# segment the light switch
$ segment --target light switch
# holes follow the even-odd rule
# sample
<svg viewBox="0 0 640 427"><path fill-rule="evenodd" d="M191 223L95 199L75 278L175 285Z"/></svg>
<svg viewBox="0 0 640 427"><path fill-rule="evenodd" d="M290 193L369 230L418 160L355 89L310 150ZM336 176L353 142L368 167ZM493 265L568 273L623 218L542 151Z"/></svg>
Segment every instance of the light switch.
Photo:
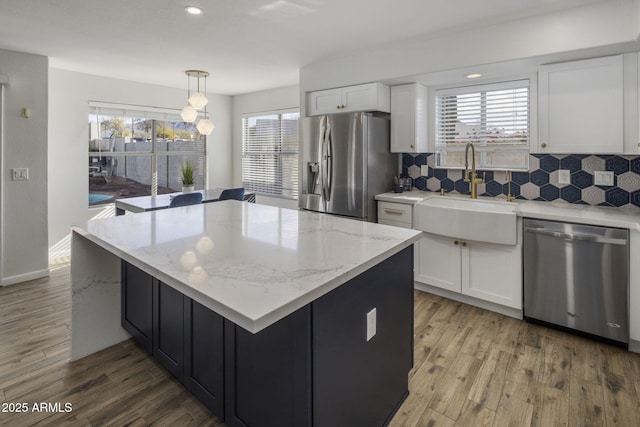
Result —
<svg viewBox="0 0 640 427"><path fill-rule="evenodd" d="M613 171L594 171L594 185L605 186L614 186L614 175Z"/></svg>
<svg viewBox="0 0 640 427"><path fill-rule="evenodd" d="M29 178L29 169L27 168L13 168L11 169L12 173L12 180L28 180Z"/></svg>
<svg viewBox="0 0 640 427"><path fill-rule="evenodd" d="M428 165L421 165L421 176L428 176L429 171L428 169Z"/></svg>
<svg viewBox="0 0 640 427"><path fill-rule="evenodd" d="M366 316L367 320L367 327L366 340L367 342L371 340L376 333L376 308L374 308L369 312L368 312Z"/></svg>

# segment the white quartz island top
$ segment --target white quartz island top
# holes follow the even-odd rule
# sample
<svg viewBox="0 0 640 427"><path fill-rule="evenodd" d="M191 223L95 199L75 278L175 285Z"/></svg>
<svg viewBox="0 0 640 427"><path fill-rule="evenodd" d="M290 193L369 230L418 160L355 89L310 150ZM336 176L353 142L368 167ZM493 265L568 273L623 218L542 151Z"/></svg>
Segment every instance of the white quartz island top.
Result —
<svg viewBox="0 0 640 427"><path fill-rule="evenodd" d="M285 317L380 262L414 243L422 232L315 213L234 201L224 201L89 221L84 226L74 227L74 232L157 278L251 332L255 333Z"/></svg>

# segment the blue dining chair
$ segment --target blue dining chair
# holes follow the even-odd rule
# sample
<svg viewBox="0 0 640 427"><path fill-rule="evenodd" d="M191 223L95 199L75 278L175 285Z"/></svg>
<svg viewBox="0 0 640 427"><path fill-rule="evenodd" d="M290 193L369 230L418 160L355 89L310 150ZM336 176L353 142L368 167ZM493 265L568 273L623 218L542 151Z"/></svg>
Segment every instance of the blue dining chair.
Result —
<svg viewBox="0 0 640 427"><path fill-rule="evenodd" d="M236 200L243 201L244 199L244 191L245 191L243 187L239 187L241 188L235 188L227 189L223 190L219 197L219 201L226 200Z"/></svg>
<svg viewBox="0 0 640 427"><path fill-rule="evenodd" d="M169 205L169 208L198 204L202 203L203 194L199 192L193 192L195 193L182 194L174 196Z"/></svg>

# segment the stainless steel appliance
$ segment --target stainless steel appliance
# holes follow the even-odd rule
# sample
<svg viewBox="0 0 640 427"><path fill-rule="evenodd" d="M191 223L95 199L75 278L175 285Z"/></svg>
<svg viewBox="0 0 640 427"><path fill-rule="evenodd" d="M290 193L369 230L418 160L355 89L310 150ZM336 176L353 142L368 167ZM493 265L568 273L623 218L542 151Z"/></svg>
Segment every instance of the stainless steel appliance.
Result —
<svg viewBox="0 0 640 427"><path fill-rule="evenodd" d="M390 152L390 127L388 118L375 116L370 113L344 113L304 118L300 119L301 132L300 159L300 187L299 208L345 216L376 222L376 206L373 195L389 190L398 168L398 157Z"/></svg>
<svg viewBox="0 0 640 427"><path fill-rule="evenodd" d="M629 230L586 225L531 219L524 219L524 319L555 325L589 334L626 347L629 342L629 314L628 310L629 276Z"/></svg>

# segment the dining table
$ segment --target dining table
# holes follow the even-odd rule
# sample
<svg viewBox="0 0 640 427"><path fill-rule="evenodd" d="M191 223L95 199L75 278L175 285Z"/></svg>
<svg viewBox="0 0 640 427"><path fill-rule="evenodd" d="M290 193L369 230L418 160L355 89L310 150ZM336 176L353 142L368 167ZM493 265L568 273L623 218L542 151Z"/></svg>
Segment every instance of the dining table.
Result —
<svg viewBox="0 0 640 427"><path fill-rule="evenodd" d="M184 193L180 192L171 193L146 196L142 196L127 198L115 199L116 216L123 215L127 212L136 213L158 210L168 208L173 197ZM214 202L218 201L224 188L212 188L214 189L195 190L203 194L203 203ZM255 203L255 193L245 191L244 196L244 201Z"/></svg>

